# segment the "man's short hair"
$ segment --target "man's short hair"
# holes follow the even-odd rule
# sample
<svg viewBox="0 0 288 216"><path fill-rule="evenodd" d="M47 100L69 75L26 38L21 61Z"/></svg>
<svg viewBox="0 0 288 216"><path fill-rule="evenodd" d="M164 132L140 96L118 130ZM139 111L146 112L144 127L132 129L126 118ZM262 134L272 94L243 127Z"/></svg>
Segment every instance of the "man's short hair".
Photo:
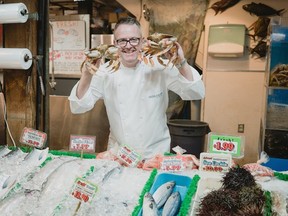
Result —
<svg viewBox="0 0 288 216"><path fill-rule="evenodd" d="M141 26L138 20L132 17L125 17L120 19L119 19L115 26L114 31L120 26L118 25L125 24L132 25L134 24L138 26L140 29L141 27Z"/></svg>

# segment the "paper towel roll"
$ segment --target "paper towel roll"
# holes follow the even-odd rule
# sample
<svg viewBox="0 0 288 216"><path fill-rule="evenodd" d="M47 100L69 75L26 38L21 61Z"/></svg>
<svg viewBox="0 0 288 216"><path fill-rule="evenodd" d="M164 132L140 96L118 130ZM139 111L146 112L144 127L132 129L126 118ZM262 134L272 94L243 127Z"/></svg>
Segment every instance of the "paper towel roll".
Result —
<svg viewBox="0 0 288 216"><path fill-rule="evenodd" d="M0 4L0 24L9 23L24 23L27 21L28 17L28 11L26 5L22 3L13 3L9 4Z"/></svg>
<svg viewBox="0 0 288 216"><path fill-rule="evenodd" d="M25 48L0 48L0 69L29 69L32 64L32 56L31 51Z"/></svg>

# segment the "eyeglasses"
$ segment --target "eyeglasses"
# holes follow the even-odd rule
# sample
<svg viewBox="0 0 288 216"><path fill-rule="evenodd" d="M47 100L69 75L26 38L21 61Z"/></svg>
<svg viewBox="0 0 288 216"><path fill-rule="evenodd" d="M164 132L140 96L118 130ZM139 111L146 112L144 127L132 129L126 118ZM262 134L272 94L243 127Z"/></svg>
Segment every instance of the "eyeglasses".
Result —
<svg viewBox="0 0 288 216"><path fill-rule="evenodd" d="M119 47L123 47L127 46L128 41L130 45L133 46L137 46L139 44L140 40L140 38L133 37L129 39L120 39L116 40L117 45L121 46Z"/></svg>

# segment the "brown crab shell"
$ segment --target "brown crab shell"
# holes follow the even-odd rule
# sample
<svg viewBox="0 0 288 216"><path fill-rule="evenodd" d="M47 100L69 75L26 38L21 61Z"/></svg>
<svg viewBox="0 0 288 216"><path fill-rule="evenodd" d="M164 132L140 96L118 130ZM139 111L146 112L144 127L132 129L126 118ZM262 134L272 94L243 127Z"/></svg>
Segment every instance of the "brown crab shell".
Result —
<svg viewBox="0 0 288 216"><path fill-rule="evenodd" d="M169 34L159 33L155 32L157 33L154 33L148 36L147 39L156 43L158 43L162 40L164 39L168 39L175 38L174 36Z"/></svg>

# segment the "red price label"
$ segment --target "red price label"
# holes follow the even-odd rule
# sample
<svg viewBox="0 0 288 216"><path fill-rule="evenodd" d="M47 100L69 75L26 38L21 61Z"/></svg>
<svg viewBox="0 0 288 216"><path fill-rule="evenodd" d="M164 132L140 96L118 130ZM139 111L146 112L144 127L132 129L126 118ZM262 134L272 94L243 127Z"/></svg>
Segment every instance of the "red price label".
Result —
<svg viewBox="0 0 288 216"><path fill-rule="evenodd" d="M85 136L75 135L71 135L70 137L70 141L69 150L72 151L81 151L88 152L92 153L95 152L96 138L96 136Z"/></svg>
<svg viewBox="0 0 288 216"><path fill-rule="evenodd" d="M217 141L214 145L214 148L218 150L219 152L219 150L228 151L233 151L235 147L235 146L232 142L228 142L224 141L224 142Z"/></svg>
<svg viewBox="0 0 288 216"><path fill-rule="evenodd" d="M129 166L133 167L137 165L141 158L141 156L135 151L131 148L125 145L123 147L122 145L117 154L117 157L124 162Z"/></svg>
<svg viewBox="0 0 288 216"><path fill-rule="evenodd" d="M88 195L81 193L83 192L78 191L74 191L73 193L72 191L72 195L76 198L85 202L88 202L89 200L89 196Z"/></svg>
<svg viewBox="0 0 288 216"><path fill-rule="evenodd" d="M223 168L222 167L214 166L207 166L202 168L204 169L202 170L207 171L222 172L223 170Z"/></svg>
<svg viewBox="0 0 288 216"><path fill-rule="evenodd" d="M231 166L231 162L232 158L230 154L209 153L204 153L204 152L200 154L200 163L199 170L201 171L216 172L223 173L228 172L228 171Z"/></svg>
<svg viewBox="0 0 288 216"><path fill-rule="evenodd" d="M231 157L239 158L243 156L244 150L244 143L245 137L243 136L241 136L225 135L213 133L209 133L208 150L208 152L213 153L221 153L230 154L233 156Z"/></svg>
<svg viewBox="0 0 288 216"><path fill-rule="evenodd" d="M168 157L164 157L161 163L161 170L171 172L176 172L184 170L184 162L181 156L166 156Z"/></svg>
<svg viewBox="0 0 288 216"><path fill-rule="evenodd" d="M97 186L89 182L85 179L81 178L77 178L75 181L72 192L71 193L73 197L82 201L87 202L91 200L95 195L97 191Z"/></svg>
<svg viewBox="0 0 288 216"><path fill-rule="evenodd" d="M43 132L31 128L27 128L25 127L22 132L22 134L20 138L20 142L24 144L38 148L42 148L43 147L45 143L47 138L47 134Z"/></svg>

